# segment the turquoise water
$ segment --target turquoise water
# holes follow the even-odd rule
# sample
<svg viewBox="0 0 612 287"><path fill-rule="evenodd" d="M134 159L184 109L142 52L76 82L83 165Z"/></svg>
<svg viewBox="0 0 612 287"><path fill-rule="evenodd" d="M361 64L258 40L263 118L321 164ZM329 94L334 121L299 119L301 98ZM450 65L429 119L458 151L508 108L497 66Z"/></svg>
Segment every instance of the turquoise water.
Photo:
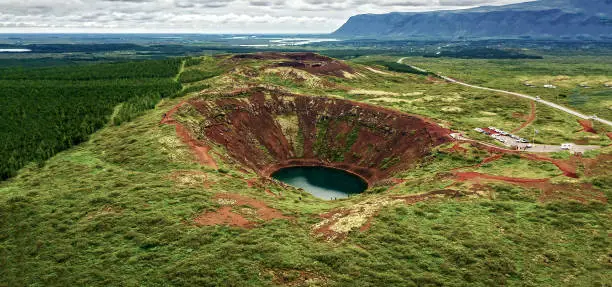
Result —
<svg viewBox="0 0 612 287"><path fill-rule="evenodd" d="M346 198L352 195L358 194L367 189L367 184L359 177L347 172L337 169L322 167L288 167L280 170L271 175L272 177L295 187L301 188L319 198L329 200L337 198Z"/></svg>

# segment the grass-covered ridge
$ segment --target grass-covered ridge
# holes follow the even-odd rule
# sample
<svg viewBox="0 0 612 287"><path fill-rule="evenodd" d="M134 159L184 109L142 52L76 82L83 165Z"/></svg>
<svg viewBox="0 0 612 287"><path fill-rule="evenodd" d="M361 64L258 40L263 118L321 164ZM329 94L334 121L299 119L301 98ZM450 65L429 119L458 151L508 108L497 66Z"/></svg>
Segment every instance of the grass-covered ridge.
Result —
<svg viewBox="0 0 612 287"><path fill-rule="evenodd" d="M198 164L191 148L177 136L175 125L159 124L165 114L182 102L214 92L229 92L253 85L268 86L265 61L254 61L215 77L199 79L186 85L182 97L161 99L153 108L119 125L104 125L82 143L53 155L43 165L29 164L14 177L0 183L0 286L42 285L47 286L442 286L606 286L612 279L609 273L609 205L605 202L611 195L610 170L611 147L606 147L581 158L556 153L549 157L577 167L579 178L566 177L553 163L497 153L466 144L449 143L435 148L412 168L393 174L393 180L375 185L363 194L344 200L322 201L304 192L256 177L252 171L231 160L224 148L214 147L210 153L221 168L215 169ZM379 105L427 117L461 132L479 125L496 125L505 129L515 128L523 122L512 114L529 112L529 102L466 89L430 79L426 76L393 72L378 66L372 71L353 63L354 78L292 73L280 74L291 86L274 87L296 93L332 98L339 97ZM199 226L193 220L203 214L214 213L228 205L218 197L233 194L254 199L280 212L286 219L260 220L250 229L221 225ZM556 120L533 123L554 142L586 137L571 117L538 107L538 116ZM304 149L295 115L291 114L274 118L284 136L289 139L297 154ZM458 180L458 173L475 173L531 179L550 178L546 181L521 184L487 179ZM320 223L338 213L335 229L346 230L338 240L329 241L314 230ZM232 206L233 212L253 217L253 205ZM350 129L338 140L349 145L355 135ZM450 190L450 195L418 197L431 191ZM198 59L184 69L206 69ZM324 86L300 80L302 76L314 77ZM604 134L588 134L603 144L607 144ZM246 95L238 93L228 100L246 101ZM196 119L195 109L189 113L180 120ZM444 107L460 107L462 111L442 111ZM553 129L560 122L571 126ZM391 156L384 161L390 165L395 161Z"/></svg>

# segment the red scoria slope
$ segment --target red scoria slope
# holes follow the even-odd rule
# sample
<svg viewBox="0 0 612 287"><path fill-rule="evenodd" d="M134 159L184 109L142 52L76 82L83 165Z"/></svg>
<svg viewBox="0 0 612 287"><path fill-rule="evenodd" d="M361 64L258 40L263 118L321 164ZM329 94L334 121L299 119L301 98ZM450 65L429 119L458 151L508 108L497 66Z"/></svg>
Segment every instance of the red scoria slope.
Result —
<svg viewBox="0 0 612 287"><path fill-rule="evenodd" d="M324 75L340 77L345 77L345 73L354 73L354 70L348 65L342 61L338 60L311 52L297 53L264 52L263 52L262 53L246 54L239 54L232 56L231 60L253 59L258 60L276 60L277 62L272 67L290 67L306 71L312 74L319 75Z"/></svg>
<svg viewBox="0 0 612 287"><path fill-rule="evenodd" d="M345 100L297 95L275 90L260 88L253 88L226 95L207 95L189 100L180 110L187 116L195 110L198 114L196 123L185 123L196 133L200 133L210 142L223 146L234 160L254 170L262 176L268 176L280 168L290 166L329 166L345 170L360 176L370 184L389 177L395 172L408 168L416 161L430 152L431 148L451 140L449 131L424 118L374 106Z"/></svg>

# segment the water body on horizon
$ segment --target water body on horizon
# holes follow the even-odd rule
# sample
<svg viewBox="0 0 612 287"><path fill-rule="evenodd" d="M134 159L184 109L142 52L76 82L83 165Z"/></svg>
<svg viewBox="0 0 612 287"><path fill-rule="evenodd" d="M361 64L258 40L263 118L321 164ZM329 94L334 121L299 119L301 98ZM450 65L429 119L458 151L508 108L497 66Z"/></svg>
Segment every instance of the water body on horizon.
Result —
<svg viewBox="0 0 612 287"><path fill-rule="evenodd" d="M316 197L327 200L331 200L337 198L344 198L361 193L367 189L367 184L364 180L357 176L342 170L325 167L289 167L277 171L271 176L274 178L295 187L301 188L310 193Z"/></svg>

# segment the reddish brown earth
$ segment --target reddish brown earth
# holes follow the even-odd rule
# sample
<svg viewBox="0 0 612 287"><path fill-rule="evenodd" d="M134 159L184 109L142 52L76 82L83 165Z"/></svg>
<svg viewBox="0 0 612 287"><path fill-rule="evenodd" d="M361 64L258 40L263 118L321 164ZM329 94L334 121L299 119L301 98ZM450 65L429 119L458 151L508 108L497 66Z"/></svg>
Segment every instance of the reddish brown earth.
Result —
<svg viewBox="0 0 612 287"><path fill-rule="evenodd" d="M489 157L486 158L478 165L481 166L485 164L493 162L502 158L503 156L503 154L494 154Z"/></svg>
<svg viewBox="0 0 612 287"><path fill-rule="evenodd" d="M209 155L210 147L207 145L195 139L183 125L175 120L173 116L179 108L183 106L187 102L182 102L168 111L160 122L162 124L174 125L177 136L186 144L188 145L194 154L197 158L199 163L203 165L209 166L216 169L218 168L213 158Z"/></svg>
<svg viewBox="0 0 612 287"><path fill-rule="evenodd" d="M523 183L542 182L546 182L550 179L537 179L517 178L502 176L486 174L475 172L454 172L454 174L459 181L464 181L476 179L480 178L483 179L497 180L502 181L514 183Z"/></svg>
<svg viewBox="0 0 612 287"><path fill-rule="evenodd" d="M531 188L541 191L537 201L546 202L561 200L572 200L584 203L595 201L605 203L607 203L607 198L604 192L594 188L592 184L584 183L551 183L549 179L537 179L515 178L500 176L471 172L455 172L454 175L459 182L463 182L468 181L472 183L471 190L477 191L482 190L493 190L486 184L489 182L501 181L526 188Z"/></svg>
<svg viewBox="0 0 612 287"><path fill-rule="evenodd" d="M448 150L452 152L465 153L467 152L467 149L461 146L460 143L461 142L457 142Z"/></svg>
<svg viewBox="0 0 612 287"><path fill-rule="evenodd" d="M567 160L562 160L554 159L544 156L533 154L522 154L522 157L527 159L539 161L545 161L549 162L553 164L562 171L565 176L574 178L578 178L577 170L577 166L580 164L580 160L578 156L573 155Z"/></svg>
<svg viewBox="0 0 612 287"><path fill-rule="evenodd" d="M597 132L593 127L593 125L591 121L587 120L578 120L578 121L582 127L584 132L593 133L593 134L597 134Z"/></svg>
<svg viewBox="0 0 612 287"><path fill-rule="evenodd" d="M583 158L581 159L583 166L583 171L585 175L590 177L597 176L609 176L609 173L612 169L612 154L600 154L595 158L591 159Z"/></svg>
<svg viewBox="0 0 612 287"><path fill-rule="evenodd" d="M202 226L225 225L247 228L252 228L258 225L258 223L268 221L275 219L289 219L289 217L283 215L280 211L268 206L263 202L255 199L235 194L231 194L219 194L214 197L218 200L224 200L230 202L234 202L230 205L225 205L214 211L205 212L194 219L194 224ZM256 215L246 214L241 214L237 207L246 207L255 210ZM252 217L249 219L246 217Z"/></svg>
<svg viewBox="0 0 612 287"><path fill-rule="evenodd" d="M536 116L536 106L534 101L530 102L531 106L530 114L529 115L526 119L526 120L521 126L516 129L513 130L512 133L515 133L521 130L529 125L535 120Z"/></svg>
<svg viewBox="0 0 612 287"><path fill-rule="evenodd" d="M558 167L563 173L566 176L574 178L578 178L577 171L577 167L579 163L579 160L577 156L573 156L568 160L562 160L554 159L544 156L535 154L527 153L523 153L516 150L512 150L481 143L476 141L470 141L463 140L465 142L469 142L473 146L477 148L485 150L492 154L498 153L505 154L515 154L520 156L526 159L537 161L546 161L551 163Z"/></svg>
<svg viewBox="0 0 612 287"><path fill-rule="evenodd" d="M232 226L244 228L253 228L253 223L248 220L240 214L232 212L232 207L228 206L224 206L215 211L202 214L194 219L194 223L201 226L227 225Z"/></svg>
<svg viewBox="0 0 612 287"><path fill-rule="evenodd" d="M584 203L595 201L603 203L607 203L607 198L603 192L594 188L591 184L586 183L576 184L571 184L567 183L559 184L544 183L530 186L526 186L539 189L542 191L537 199L541 202L547 202L561 200L572 200Z"/></svg>
<svg viewBox="0 0 612 287"><path fill-rule="evenodd" d="M282 167L311 165L328 166L345 170L360 176L370 184L389 177L394 172L408 168L425 155L434 147L452 140L449 136L450 131L424 118L384 108L346 100L290 94L282 91L259 88L254 88L234 94L218 95L214 100L206 100L214 96L190 99L187 104L191 105L204 119L198 128L208 140L223 146L234 160L266 177ZM299 130L299 146L303 147L303 155L298 155L295 146L283 132L281 125L276 119L280 116L291 116L297 119L296 126Z"/></svg>
<svg viewBox="0 0 612 287"><path fill-rule="evenodd" d="M249 59L262 60L279 60L280 62L271 66L276 67L290 67L306 71L312 74L321 75L327 75L339 77L345 77L345 72L353 74L355 72L350 66L343 62L332 58L309 52L300 53L261 52L263 53L243 54L235 55L230 59L235 60Z"/></svg>

